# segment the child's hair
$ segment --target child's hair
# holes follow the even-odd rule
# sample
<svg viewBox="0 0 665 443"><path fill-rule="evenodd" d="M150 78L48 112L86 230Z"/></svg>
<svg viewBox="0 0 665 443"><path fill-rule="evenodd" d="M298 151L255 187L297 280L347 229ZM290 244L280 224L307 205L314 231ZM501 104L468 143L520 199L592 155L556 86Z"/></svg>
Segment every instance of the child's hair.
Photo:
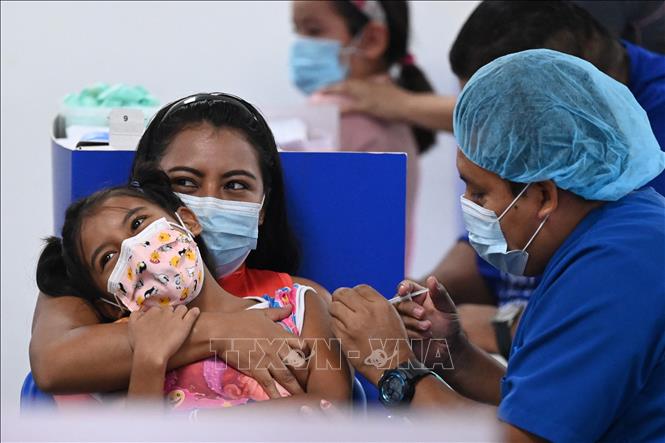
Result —
<svg viewBox="0 0 665 443"><path fill-rule="evenodd" d="M400 73L396 83L405 89L415 92L434 92L433 88L425 75L416 65L409 51L409 10L407 1L401 0L379 0L379 4L384 9L389 35L388 46L384 55L384 61L387 66L400 65ZM357 6L355 6L350 0L332 1L337 11L343 18L351 35L356 36L370 20ZM424 153L435 143L436 137L435 132L418 126L411 126L420 153Z"/></svg>
<svg viewBox="0 0 665 443"><path fill-rule="evenodd" d="M179 133L185 129L204 123L208 123L216 128L231 128L240 132L257 152L265 191L265 219L259 228L257 248L249 253L246 263L250 268L265 269L292 274L296 274L299 264L299 253L295 237L291 231L287 216L285 194L281 162L274 137L266 121L257 109L249 103L233 95L222 93L200 93L176 101L160 109L151 121L139 143L132 169L131 179L141 180L140 169L147 167L158 168L168 146Z"/></svg>
<svg viewBox="0 0 665 443"><path fill-rule="evenodd" d="M449 55L451 67L458 78L467 80L481 67L501 56L530 49L547 48L570 54L589 61L602 71L610 75L623 60L624 50L618 41L584 9L568 1L483 1L472 13L462 27L451 48Z"/></svg>
<svg viewBox="0 0 665 443"><path fill-rule="evenodd" d="M104 296L105 292L96 287L92 279L89 265L82 255L81 244L81 227L84 220L95 212L109 198L121 196L135 197L154 204L171 213L175 213L178 208L184 205L171 190L168 177L164 172L157 170L141 170L141 176L145 178L142 183L134 182L127 185L106 188L73 203L67 209L61 234L61 238L52 236L46 239L46 245L39 258L36 274L37 285L42 292L51 296L59 296L72 295L91 301ZM200 236L195 239L204 262L209 264L208 253L202 238Z"/></svg>

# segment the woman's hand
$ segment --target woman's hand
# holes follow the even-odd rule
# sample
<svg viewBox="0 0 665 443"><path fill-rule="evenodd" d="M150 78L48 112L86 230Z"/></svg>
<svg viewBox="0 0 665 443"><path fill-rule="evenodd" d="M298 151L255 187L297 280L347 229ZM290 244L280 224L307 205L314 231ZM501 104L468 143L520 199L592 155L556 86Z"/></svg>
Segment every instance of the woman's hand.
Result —
<svg viewBox="0 0 665 443"><path fill-rule="evenodd" d="M161 308L153 307L146 311L135 311L130 314L128 328L130 345L135 355L140 354L142 358L163 365L177 352L191 332L192 328L200 313L198 308L187 309L186 305L179 305L174 309L170 307Z"/></svg>
<svg viewBox="0 0 665 443"><path fill-rule="evenodd" d="M294 350L299 351L299 355L308 355L308 350L304 340L300 340L276 322L290 316L293 307L288 305L281 308L249 310L226 315L226 324L220 325L223 336L210 337L210 348L222 359L230 365L256 380L271 398L281 398L276 385L278 383L293 395L302 394L308 374L306 370L293 368L285 364Z"/></svg>

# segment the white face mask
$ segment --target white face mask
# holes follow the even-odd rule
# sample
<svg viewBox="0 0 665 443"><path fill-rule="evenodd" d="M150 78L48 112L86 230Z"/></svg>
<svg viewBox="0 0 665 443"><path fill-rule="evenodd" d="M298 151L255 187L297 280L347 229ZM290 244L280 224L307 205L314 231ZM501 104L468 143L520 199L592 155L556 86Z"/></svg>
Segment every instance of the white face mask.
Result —
<svg viewBox="0 0 665 443"><path fill-rule="evenodd" d="M193 237L176 212L180 225L168 221L163 217L153 222L135 236L126 239L122 242L120 254L107 283L107 291L114 296L116 303L102 298L102 300L123 310L136 311L143 307L160 306L175 306L188 303L198 296L202 287L204 275L203 260Z"/></svg>
<svg viewBox="0 0 665 443"><path fill-rule="evenodd" d="M528 183L524 188L502 213L498 218L494 211L484 208L462 196L460 198L465 226L469 234L469 242L478 254L489 263L498 269L507 273L520 276L524 274L529 255L526 251L546 222L549 215L543 220L523 249L508 251L507 242L500 226L500 221L529 187Z"/></svg>
<svg viewBox="0 0 665 443"><path fill-rule="evenodd" d="M258 237L259 215L264 202L258 203L223 200L213 197L201 197L177 193L178 197L195 213L202 227L201 234L214 265L214 273L216 278L222 278L237 270L244 262L252 250L256 249Z"/></svg>

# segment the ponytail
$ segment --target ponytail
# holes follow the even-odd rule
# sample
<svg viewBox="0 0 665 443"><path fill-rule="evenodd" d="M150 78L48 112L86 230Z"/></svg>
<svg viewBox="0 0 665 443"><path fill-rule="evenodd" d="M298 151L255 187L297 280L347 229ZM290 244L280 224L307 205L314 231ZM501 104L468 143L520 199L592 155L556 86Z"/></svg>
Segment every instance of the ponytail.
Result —
<svg viewBox="0 0 665 443"><path fill-rule="evenodd" d="M401 63L400 73L397 84L407 90L417 93L429 93L434 92L433 88L423 72L413 63L413 57L407 54ZM427 151L430 147L434 145L436 138L435 132L416 125L412 125L412 131L417 143L419 152L421 154Z"/></svg>
<svg viewBox="0 0 665 443"><path fill-rule="evenodd" d="M52 236L45 239L46 244L39 258L36 273L36 277L37 285L40 291L51 296L77 295L77 292L70 281L63 253L62 239Z"/></svg>

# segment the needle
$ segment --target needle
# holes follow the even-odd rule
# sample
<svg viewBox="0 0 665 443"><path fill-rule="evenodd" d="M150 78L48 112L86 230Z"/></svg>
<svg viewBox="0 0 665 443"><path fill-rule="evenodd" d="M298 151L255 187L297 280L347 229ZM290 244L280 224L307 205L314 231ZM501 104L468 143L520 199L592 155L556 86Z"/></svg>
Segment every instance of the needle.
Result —
<svg viewBox="0 0 665 443"><path fill-rule="evenodd" d="M410 300L414 297L425 293L428 292L428 289L424 289L410 293L407 294L403 296L395 295L393 298L389 299L389 303L392 304L396 304L406 300Z"/></svg>

